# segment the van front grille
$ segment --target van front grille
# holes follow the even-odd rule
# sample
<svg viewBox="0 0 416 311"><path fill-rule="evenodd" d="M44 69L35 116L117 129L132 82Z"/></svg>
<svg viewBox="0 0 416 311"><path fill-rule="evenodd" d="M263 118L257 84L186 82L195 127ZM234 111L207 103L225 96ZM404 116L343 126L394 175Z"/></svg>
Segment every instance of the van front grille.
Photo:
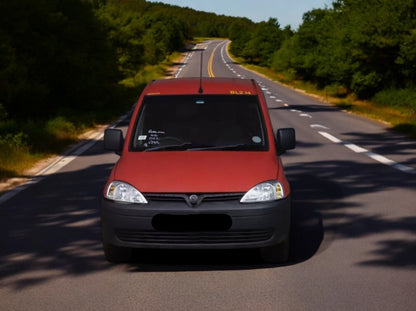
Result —
<svg viewBox="0 0 416 311"><path fill-rule="evenodd" d="M169 232L147 231L119 229L121 230L116 230L117 237L121 240L127 242L145 244L147 243L152 244L202 244L206 245L213 244L225 244L230 243L235 244L242 243L240 244L268 241L272 236L274 231L268 230L245 230L237 231L213 232L209 231L193 232Z"/></svg>
<svg viewBox="0 0 416 311"><path fill-rule="evenodd" d="M198 194L199 193L180 194L172 193L174 194L166 193L168 194L162 193L147 193L143 194L149 202L154 202L166 201L169 202L183 202L190 206L196 207L202 203L207 202L239 201L240 201L244 194L245 193L212 193L206 194L208 193Z"/></svg>

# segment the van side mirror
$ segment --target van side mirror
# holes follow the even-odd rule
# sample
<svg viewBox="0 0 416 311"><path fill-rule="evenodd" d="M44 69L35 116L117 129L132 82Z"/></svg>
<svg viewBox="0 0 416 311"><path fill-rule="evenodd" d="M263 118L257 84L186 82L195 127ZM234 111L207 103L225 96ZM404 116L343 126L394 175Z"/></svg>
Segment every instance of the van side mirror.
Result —
<svg viewBox="0 0 416 311"><path fill-rule="evenodd" d="M296 137L295 130L292 128L282 128L277 131L276 140L277 153L279 155L283 154L287 150L295 149L296 145Z"/></svg>
<svg viewBox="0 0 416 311"><path fill-rule="evenodd" d="M118 129L106 129L104 132L104 147L106 150L113 151L118 154L121 154L122 149L124 144L124 140L122 131Z"/></svg>

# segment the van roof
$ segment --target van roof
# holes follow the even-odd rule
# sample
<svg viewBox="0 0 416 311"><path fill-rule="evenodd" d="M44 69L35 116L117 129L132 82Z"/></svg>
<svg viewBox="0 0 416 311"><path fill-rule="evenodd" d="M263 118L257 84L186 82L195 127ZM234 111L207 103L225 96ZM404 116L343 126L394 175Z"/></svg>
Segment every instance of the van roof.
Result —
<svg viewBox="0 0 416 311"><path fill-rule="evenodd" d="M254 95L258 94L254 80L233 78L177 78L175 79L169 79L155 80L148 84L144 91L144 95L162 95L207 94L223 94L246 95ZM201 87L202 93L200 90Z"/></svg>

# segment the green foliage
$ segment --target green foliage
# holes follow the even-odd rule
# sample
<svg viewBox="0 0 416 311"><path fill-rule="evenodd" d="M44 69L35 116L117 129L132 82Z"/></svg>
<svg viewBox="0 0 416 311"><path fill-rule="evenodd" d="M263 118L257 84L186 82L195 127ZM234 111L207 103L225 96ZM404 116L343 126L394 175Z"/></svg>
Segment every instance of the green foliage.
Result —
<svg viewBox="0 0 416 311"><path fill-rule="evenodd" d="M395 89L389 89L381 91L375 94L371 101L384 106L389 106L397 108L406 113L415 117L416 117L416 87L411 88Z"/></svg>
<svg viewBox="0 0 416 311"><path fill-rule="evenodd" d="M60 116L59 116L47 121L45 125L45 132L49 137L53 136L56 139L76 139L76 138L79 133L76 128L74 124L69 121L64 117Z"/></svg>
<svg viewBox="0 0 416 311"><path fill-rule="evenodd" d="M0 120L0 179L7 177L12 177L16 175L17 170L21 167L21 163L27 159L27 154L29 153L29 149L27 144L28 138L27 134L19 130L18 125L13 121Z"/></svg>
<svg viewBox="0 0 416 311"><path fill-rule="evenodd" d="M124 79L129 79L138 74L146 65L156 65L165 59L167 55L182 48L186 41L195 36L220 37L227 37L229 26L234 18L227 17L209 13L199 12L186 8L142 1L116 0L108 0L96 6L96 15L108 31L108 38L117 51L118 64L123 74Z"/></svg>
<svg viewBox="0 0 416 311"><path fill-rule="evenodd" d="M0 88L0 100L4 105L10 117L19 119L34 118L48 118L63 108L90 110L103 108L107 103L107 97L113 83L117 82L118 77L116 63L112 61L113 51L106 41L106 35L95 17L91 7L87 2L79 0L69 0L65 1L51 0L32 1L28 0L16 0L14 1L2 1L0 5L0 36L3 40L0 46L0 55L6 55L6 59L0 63L0 81L3 81Z"/></svg>
<svg viewBox="0 0 416 311"><path fill-rule="evenodd" d="M4 137L0 136L0 144L4 146L8 146L10 148L25 148L27 147L26 143L27 139L27 135L21 132L15 134L11 133L6 134Z"/></svg>
<svg viewBox="0 0 416 311"><path fill-rule="evenodd" d="M373 94L379 89L382 78L379 73L373 72L368 74L364 74L358 70L352 77L351 84L351 88L358 97L363 98L369 98Z"/></svg>
<svg viewBox="0 0 416 311"><path fill-rule="evenodd" d="M347 89L353 91L359 98L369 98L377 92L386 88L416 85L416 3L412 0L399 0L395 1L385 0L339 0L333 3L333 8L313 10L304 14L303 22L296 33L281 45L283 46L273 54L271 64L273 69L279 71L295 70L298 77L309 81L316 82L321 88L333 84L341 84Z"/></svg>
<svg viewBox="0 0 416 311"><path fill-rule="evenodd" d="M336 0L331 8L315 9L304 14L303 22L296 32L288 26L282 29L277 19L271 18L266 22L255 23L245 18L236 18L201 12L190 9L139 0L9 0L0 2L0 118L8 117L24 120L30 118L50 119L58 115L67 116L82 110L83 114L93 116L96 112L113 111L118 97L124 92L119 85L119 81L129 81L124 86L136 87L146 82L146 69L163 61L168 55L184 46L185 41L195 36L207 36L228 37L232 40L230 51L254 64L270 67L275 70L289 74L290 79L300 78L315 83L323 88L328 85L340 85L345 90L354 92L360 97L369 97L385 88L416 85L416 5L414 0Z"/></svg>
<svg viewBox="0 0 416 311"><path fill-rule="evenodd" d="M336 83L332 83L334 84L328 85L324 88L326 92L326 94L332 97L343 98L347 97L348 93L348 91L345 87L340 84Z"/></svg>
<svg viewBox="0 0 416 311"><path fill-rule="evenodd" d="M6 119L8 115L7 111L6 110L0 102L0 122Z"/></svg>
<svg viewBox="0 0 416 311"><path fill-rule="evenodd" d="M135 77L148 76L140 73L149 65L156 65L164 60L169 54L182 48L187 40L195 36L228 36L231 25L236 21L243 21L244 25L253 27L254 23L248 20L195 11L190 9L139 0L8 0L0 2L0 102L2 106L0 117L4 119L6 114L9 118L18 120L37 119L48 120L58 116L90 116L94 119L104 111L115 112L114 106L120 106L120 98L132 92L122 88L128 85L136 89L135 96L138 92L137 87L144 82L134 83ZM133 80L133 83L125 83L120 87L119 81ZM270 53L271 47L268 47L266 53Z"/></svg>
<svg viewBox="0 0 416 311"><path fill-rule="evenodd" d="M253 28L253 23L248 20L244 19L237 19L232 22L229 28L228 36L232 42L230 48L231 53L237 56L242 56L245 46L250 39Z"/></svg>
<svg viewBox="0 0 416 311"><path fill-rule="evenodd" d="M31 157L27 151L27 148L17 147L9 144L7 141L5 143L0 137L0 180L7 178L14 177L18 175L23 170L28 167L25 164L29 162L28 159ZM34 162L30 161L31 165Z"/></svg>
<svg viewBox="0 0 416 311"><path fill-rule="evenodd" d="M279 49L283 41L283 33L277 20L277 19L270 18L268 22L261 22L257 24L254 30L251 34L250 39L246 43L244 48L241 55L250 61L266 66L269 65L270 60L270 56L274 53L274 51Z"/></svg>
<svg viewBox="0 0 416 311"><path fill-rule="evenodd" d="M416 22L410 30L408 34L404 35L403 39L400 43L400 49L398 58L396 59L396 63L399 67L399 69L405 79L412 81L416 81Z"/></svg>
<svg viewBox="0 0 416 311"><path fill-rule="evenodd" d="M271 18L266 22L262 22L254 24L242 19L235 21L230 27L229 32L229 36L232 41L230 51L235 55L239 57L243 57L251 63L266 66L270 66L272 59L272 55L278 50L279 50L284 41L293 34L289 26L282 30L277 19Z"/></svg>

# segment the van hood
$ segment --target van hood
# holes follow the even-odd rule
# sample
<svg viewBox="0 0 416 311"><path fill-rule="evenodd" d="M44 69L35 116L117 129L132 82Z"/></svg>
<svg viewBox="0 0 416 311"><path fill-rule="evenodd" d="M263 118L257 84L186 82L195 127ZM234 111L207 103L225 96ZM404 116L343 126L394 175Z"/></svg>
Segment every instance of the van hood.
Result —
<svg viewBox="0 0 416 311"><path fill-rule="evenodd" d="M275 155L271 155L270 152L199 151L182 151L176 152L165 151L161 152L130 152L123 154L113 170L113 179L129 183L144 193L219 193L246 192L258 183L277 178L280 163Z"/></svg>

